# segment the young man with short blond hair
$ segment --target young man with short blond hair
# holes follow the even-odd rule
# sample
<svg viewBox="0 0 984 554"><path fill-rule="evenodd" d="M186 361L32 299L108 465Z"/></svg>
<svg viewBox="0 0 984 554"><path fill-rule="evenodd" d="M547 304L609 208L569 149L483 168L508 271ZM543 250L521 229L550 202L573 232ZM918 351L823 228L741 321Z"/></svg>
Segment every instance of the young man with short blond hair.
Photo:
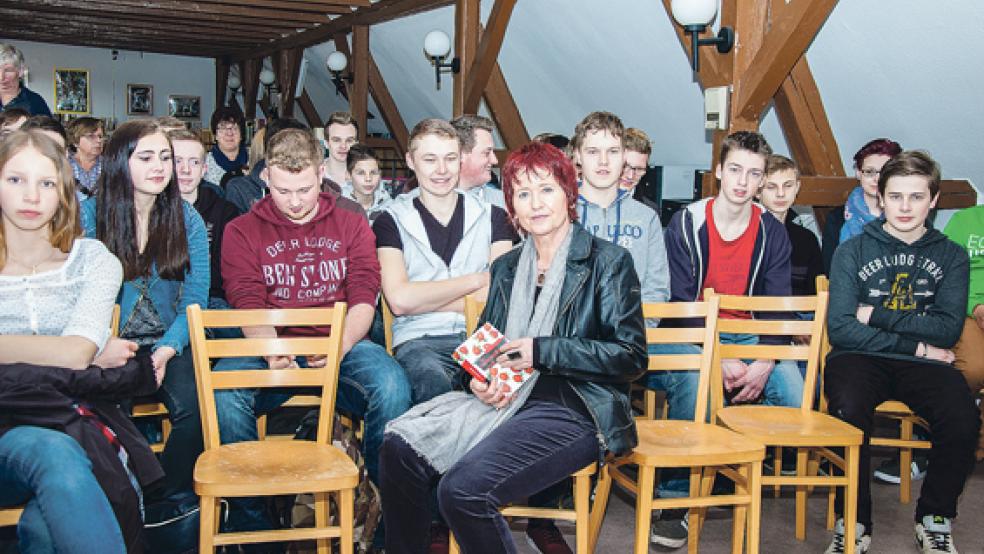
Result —
<svg viewBox="0 0 984 554"><path fill-rule="evenodd" d="M347 157L349 149L359 142L358 135L359 131L357 120L348 112L338 111L329 115L324 127L325 139L327 143L328 154L324 162L326 176L331 182L337 191L341 191L342 187L350 182L347 166Z"/></svg>

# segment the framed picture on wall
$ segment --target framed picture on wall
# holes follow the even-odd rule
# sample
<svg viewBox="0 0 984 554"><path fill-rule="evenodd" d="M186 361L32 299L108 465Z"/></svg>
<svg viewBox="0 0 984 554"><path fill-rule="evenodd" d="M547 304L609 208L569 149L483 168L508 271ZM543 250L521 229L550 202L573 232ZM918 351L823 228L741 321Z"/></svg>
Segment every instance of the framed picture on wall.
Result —
<svg viewBox="0 0 984 554"><path fill-rule="evenodd" d="M127 84L127 115L153 115L153 89L152 85L140 84Z"/></svg>
<svg viewBox="0 0 984 554"><path fill-rule="evenodd" d="M54 112L60 114L87 114L91 113L89 78L89 71L84 69L54 68L54 87L55 107Z"/></svg>
<svg viewBox="0 0 984 554"><path fill-rule="evenodd" d="M169 95L168 100L168 115L179 118L188 119L200 119L201 115L201 96L173 95Z"/></svg>

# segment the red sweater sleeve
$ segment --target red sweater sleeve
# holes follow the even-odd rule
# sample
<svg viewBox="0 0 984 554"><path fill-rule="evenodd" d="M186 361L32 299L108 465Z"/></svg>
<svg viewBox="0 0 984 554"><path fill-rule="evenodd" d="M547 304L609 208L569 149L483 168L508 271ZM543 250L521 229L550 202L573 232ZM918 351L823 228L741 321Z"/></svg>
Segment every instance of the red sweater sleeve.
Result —
<svg viewBox="0 0 984 554"><path fill-rule="evenodd" d="M366 218L337 209L336 213L345 213L349 216L343 227L349 231L347 240L350 245L348 252L348 271L345 282L345 296L349 307L359 304L368 304L375 307L381 286L380 267L376 250L376 238Z"/></svg>
<svg viewBox="0 0 984 554"><path fill-rule="evenodd" d="M221 267L222 277L227 300L234 309L260 309L267 308L267 292L262 270L259 263L259 247L255 245L248 231L249 227L246 223L252 216L248 215L238 218L228 224L223 234L222 244Z"/></svg>

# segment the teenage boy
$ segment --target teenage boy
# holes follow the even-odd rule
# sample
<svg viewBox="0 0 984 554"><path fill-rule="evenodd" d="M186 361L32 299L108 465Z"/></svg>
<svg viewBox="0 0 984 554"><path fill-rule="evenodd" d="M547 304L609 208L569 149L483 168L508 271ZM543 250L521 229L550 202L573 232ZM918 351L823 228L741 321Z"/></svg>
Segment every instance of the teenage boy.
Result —
<svg viewBox="0 0 984 554"><path fill-rule="evenodd" d="M904 402L933 429L927 474L915 512L915 538L924 553L955 553L951 533L951 519L955 517L958 498L973 467L980 416L964 377L953 365L955 357L952 348L961 334L968 295L968 256L964 249L925 223L939 196L940 168L925 152L910 151L897 154L882 167L878 180L878 199L884 217L866 224L860 234L839 245L832 262L828 333L833 349L826 361L824 385L830 413L862 430L865 438L860 454L857 537L858 553L870 548L872 527L870 481L870 436L875 408L885 400L896 399ZM839 519L827 553L843 552L843 519ZM843 515L843 493L839 488L835 510Z"/></svg>
<svg viewBox="0 0 984 554"><path fill-rule="evenodd" d="M718 196L693 203L675 214L666 230L666 244L670 271L671 301L699 301L706 287L722 294L765 296L785 296L791 293L790 244L784 225L752 201L762 182L771 149L762 135L755 132L740 131L729 135L722 143L715 174L720 183ZM800 406L804 381L795 363L787 361L726 359L722 361L724 387L731 403L760 402L767 405ZM666 392L670 419L693 419L698 381L697 372L653 372L645 379L648 387ZM686 510L665 510L653 524L652 541L665 547L678 548L687 543ZM665 471L658 493L663 497L688 496L688 478ZM756 335L724 334L721 340L734 343L753 344L760 340ZM753 318L749 312L722 312L720 317L745 319ZM683 353L684 348L672 352L667 347L659 353ZM774 342L774 337L763 337L762 342Z"/></svg>
<svg viewBox="0 0 984 554"><path fill-rule="evenodd" d="M409 409L409 386L404 372L382 347L364 339L373 317L379 286L379 267L374 248L374 237L363 215L337 207L335 195L321 192L322 148L310 132L293 128L276 133L268 144L263 178L269 185L269 195L255 204L251 210L228 225L223 238L222 274L228 301L236 309L332 307L336 302L346 302L348 307L342 339L342 355L337 393L337 407L365 420L363 448L368 475L373 482L377 481L378 451L386 422ZM283 404L291 395L273 391L238 390L217 392L216 397L222 443L257 440L256 417ZM231 501L230 528L239 531L270 528L262 501L250 498ZM272 356L266 358L224 359L216 363L215 371L242 367L279 369L299 365L325 364L325 359ZM251 327L242 329L247 338L324 333L325 329L284 329Z"/></svg>
<svg viewBox="0 0 984 554"><path fill-rule="evenodd" d="M357 144L350 148L347 154L347 170L352 179L349 183L342 186L341 192L342 196L359 204L371 224L385 209L392 200L392 198L385 188L381 186L381 174L378 157L373 149L365 145Z"/></svg>
<svg viewBox="0 0 984 554"><path fill-rule="evenodd" d="M347 166L347 156L350 148L358 142L358 125L353 116L347 112L333 112L328 118L324 126L325 138L327 143L328 155L324 162L326 178L330 181L332 187L337 191L341 191L342 187L351 181Z"/></svg>
<svg viewBox="0 0 984 554"><path fill-rule="evenodd" d="M184 128L167 133L172 145L176 174L180 191L183 199L194 206L205 222L209 247L211 271L211 281L209 295L209 307L215 309L228 308L222 285L221 266L221 249L224 230L228 223L240 215L239 210L223 198L221 187L203 180L205 165L206 153L203 145L196 134Z"/></svg>
<svg viewBox="0 0 984 554"><path fill-rule="evenodd" d="M758 196L761 203L786 229L791 245L791 280L792 294L800 296L816 294L816 277L823 273L821 250L816 235L804 227L794 222L796 215L791 209L800 189L800 173L797 164L789 158L781 155L773 155L768 158L765 171L764 182Z"/></svg>
<svg viewBox="0 0 984 554"><path fill-rule="evenodd" d="M477 115L463 115L449 121L457 132L461 145L461 167L459 177L458 190L471 192L483 200L504 209L505 203L502 191L492 184L492 168L499 163L494 152L493 123L489 118Z"/></svg>
<svg viewBox="0 0 984 554"><path fill-rule="evenodd" d="M514 233L505 211L457 189L460 166L460 144L456 130L446 120L426 119L417 124L411 131L406 161L417 177L419 194L402 194L375 220L376 245L382 272L382 291L395 318L392 328L395 357L409 377L414 405L451 390L461 370L450 355L465 338L465 323L463 315L463 297L471 293L483 299L488 291L490 265L498 256L511 249Z"/></svg>
<svg viewBox="0 0 984 554"><path fill-rule="evenodd" d="M632 198L631 191L620 189L619 184L625 160L625 129L618 116L607 112L593 112L584 118L575 128L571 142L575 163L580 166L582 175L577 204L578 219L582 226L594 235L626 248L631 255L642 285L642 302L665 302L669 298L670 278L661 222L655 210Z"/></svg>
<svg viewBox="0 0 984 554"><path fill-rule="evenodd" d="M229 180L225 187L225 199L235 205L242 214L248 212L253 205L268 193L267 184L263 177L266 165L264 160L260 160L251 170L248 175L238 176ZM271 139L279 132L286 129L296 129L307 130L307 126L292 118L281 118L272 120L266 127L263 138L264 152L268 150Z"/></svg>

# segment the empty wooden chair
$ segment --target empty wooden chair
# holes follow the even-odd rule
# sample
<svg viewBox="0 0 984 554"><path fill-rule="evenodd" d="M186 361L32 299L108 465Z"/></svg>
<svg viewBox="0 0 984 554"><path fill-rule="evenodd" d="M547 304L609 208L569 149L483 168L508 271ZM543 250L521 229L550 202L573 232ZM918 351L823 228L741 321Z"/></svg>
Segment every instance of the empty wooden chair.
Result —
<svg viewBox="0 0 984 554"><path fill-rule="evenodd" d="M203 424L205 449L194 467L194 487L201 500L200 552L213 552L216 546L298 540L317 540L319 554L330 553L328 538L339 538L342 554L353 553L353 512L354 490L358 483L358 470L352 460L331 444L331 426L341 354L341 339L346 308L345 303L336 303L333 308L273 310L203 310L196 304L187 309ZM277 387L321 388L319 421L316 441L256 441L221 445L214 392L218 390ZM315 493L315 527L256 532L219 533L219 502L221 498ZM216 358L265 355L326 355L328 360L323 368L271 370L211 371L210 360ZM328 337L302 337L206 339L205 329L211 327L268 326L317 326L331 325ZM329 497L331 493L337 494L339 525L329 526Z"/></svg>

